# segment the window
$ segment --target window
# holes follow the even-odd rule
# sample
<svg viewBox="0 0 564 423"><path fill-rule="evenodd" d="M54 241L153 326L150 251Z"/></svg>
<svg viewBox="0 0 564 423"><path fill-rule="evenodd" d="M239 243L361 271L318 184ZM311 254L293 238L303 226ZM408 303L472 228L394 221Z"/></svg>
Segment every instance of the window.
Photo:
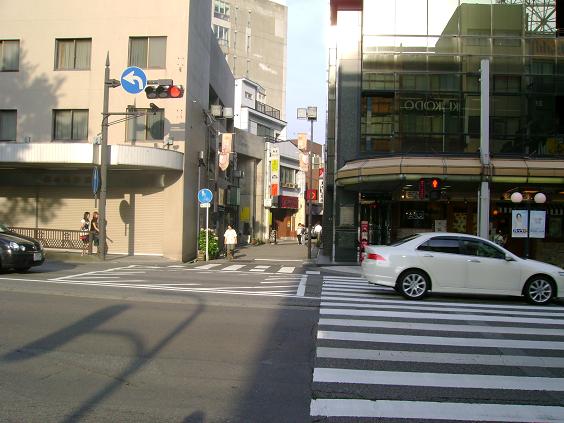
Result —
<svg viewBox="0 0 564 423"><path fill-rule="evenodd" d="M128 141L164 140L164 109L159 109L156 113L149 109L128 108L127 112L138 112L139 116L127 120L126 127L126 137Z"/></svg>
<svg viewBox="0 0 564 423"><path fill-rule="evenodd" d="M17 115L16 110L0 110L0 141L16 141Z"/></svg>
<svg viewBox="0 0 564 423"><path fill-rule="evenodd" d="M217 39L219 44L227 46L229 42L229 29L225 27L218 25L213 25L213 27L214 33Z"/></svg>
<svg viewBox="0 0 564 423"><path fill-rule="evenodd" d="M158 68L162 69L166 68L166 37L130 37L129 52L129 60L128 62L130 66L136 66L142 68Z"/></svg>
<svg viewBox="0 0 564 423"><path fill-rule="evenodd" d="M214 17L224 20L229 21L230 17L230 10L229 3L223 0L215 0L214 3Z"/></svg>
<svg viewBox="0 0 564 423"><path fill-rule="evenodd" d="M56 55L55 70L86 70L90 69L91 47L91 39L56 39Z"/></svg>
<svg viewBox="0 0 564 423"><path fill-rule="evenodd" d="M430 239L418 247L418 250L425 251L454 254L460 254L459 243L458 238L450 237L435 237Z"/></svg>
<svg viewBox="0 0 564 423"><path fill-rule="evenodd" d="M296 170L294 169L289 168L285 167L281 167L280 182L283 186L288 185L292 185L296 184Z"/></svg>
<svg viewBox="0 0 564 423"><path fill-rule="evenodd" d="M504 259L506 254L493 245L479 240L471 239L467 238L463 238L461 248L462 254L467 255L500 259Z"/></svg>
<svg viewBox="0 0 564 423"><path fill-rule="evenodd" d="M87 140L88 132L88 110L53 110L53 140Z"/></svg>
<svg viewBox="0 0 564 423"><path fill-rule="evenodd" d="M19 40L0 40L0 71L19 71Z"/></svg>

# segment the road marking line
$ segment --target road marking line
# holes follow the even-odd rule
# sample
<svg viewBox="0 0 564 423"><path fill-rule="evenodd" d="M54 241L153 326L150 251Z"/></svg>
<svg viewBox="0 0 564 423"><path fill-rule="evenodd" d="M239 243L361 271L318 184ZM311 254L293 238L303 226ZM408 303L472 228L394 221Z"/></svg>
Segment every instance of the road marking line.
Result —
<svg viewBox="0 0 564 423"><path fill-rule="evenodd" d="M220 270L224 271L232 271L237 270L241 268L245 267L245 265L231 265L226 267Z"/></svg>
<svg viewBox="0 0 564 423"><path fill-rule="evenodd" d="M300 282L298 288L295 295L303 297L305 294L306 285L307 279L307 275L303 275L300 280Z"/></svg>
<svg viewBox="0 0 564 423"><path fill-rule="evenodd" d="M332 340L383 343L409 344L414 345L432 345L466 347L508 348L530 349L557 350L564 348L564 342L552 341L541 341L519 340L508 339L470 338L443 337L429 336L401 335L369 333L329 331L319 330L317 335L317 339Z"/></svg>
<svg viewBox="0 0 564 423"><path fill-rule="evenodd" d="M294 284L300 281L298 280L290 280L274 281L270 281L266 280L268 281L262 281L259 283L264 284L270 284L283 283Z"/></svg>
<svg viewBox="0 0 564 423"><path fill-rule="evenodd" d="M214 267L220 266L220 264L218 263L214 264L208 264L200 266L195 267L194 269L199 269L197 270L206 269L210 269Z"/></svg>
<svg viewBox="0 0 564 423"><path fill-rule="evenodd" d="M293 273L293 272L295 269L295 267L291 266L284 266L280 268L277 273Z"/></svg>
<svg viewBox="0 0 564 423"><path fill-rule="evenodd" d="M442 388L460 388L543 391L564 391L564 378L513 376L445 373L400 372L369 370L322 368L315 368L313 378L313 382L323 382L380 385L437 387Z"/></svg>
<svg viewBox="0 0 564 423"><path fill-rule="evenodd" d="M345 281L349 280L354 281L362 280L367 282L367 280L365 278L361 277L354 277L342 276L338 276L324 275L323 278L325 280L340 280Z"/></svg>
<svg viewBox="0 0 564 423"><path fill-rule="evenodd" d="M564 336L564 329L548 329L533 327L523 327L519 326L515 327L510 326L472 325L440 324L417 323L409 322L403 322L395 320L393 322L385 321L362 320L352 319L341 319L319 318L319 326L333 326L356 327L383 328L407 330L416 330L439 331L456 332L497 333L508 334L531 335L558 336Z"/></svg>
<svg viewBox="0 0 564 423"><path fill-rule="evenodd" d="M263 272L271 266L264 266L260 265L262 266L256 266L252 269L249 271L254 272Z"/></svg>
<svg viewBox="0 0 564 423"><path fill-rule="evenodd" d="M426 312L460 312L482 314L488 314L497 315L502 314L506 316L514 315L518 317L522 316L543 317L564 317L561 313L536 312L528 311L513 311L489 309L475 309L463 307L448 307L444 306L436 307L432 305L426 306L422 306L410 305L410 310L414 310ZM384 304L376 300L364 299L360 300L346 300L342 299L326 301L325 297L321 305L323 307L351 307L355 309L398 309L405 310L405 305Z"/></svg>
<svg viewBox="0 0 564 423"><path fill-rule="evenodd" d="M345 399L312 399L310 407L310 416L353 417L357 418L364 417L402 419L458 421L470 419L474 421L494 421L503 422L564 421L564 407L550 406L518 405L497 404L461 403L410 401Z"/></svg>
<svg viewBox="0 0 564 423"><path fill-rule="evenodd" d="M253 260L258 261L275 261L273 262L279 261L298 262L303 262L303 260L295 259L288 259L270 258L256 258Z"/></svg>
<svg viewBox="0 0 564 423"><path fill-rule="evenodd" d="M306 271L306 274L311 275L319 275L320 273L320 271Z"/></svg>
<svg viewBox="0 0 564 423"><path fill-rule="evenodd" d="M494 322L521 323L546 324L551 325L562 325L562 321L554 319L545 319L521 318L513 316L483 316L479 315L458 313L458 314L438 313L404 312L364 310L330 309L324 308L320 308L320 314L325 315L376 317L386 317L425 320L453 320L476 321Z"/></svg>
<svg viewBox="0 0 564 423"><path fill-rule="evenodd" d="M505 366L525 367L558 368L564 367L564 357L515 356L505 355L501 355L445 353L432 353L412 351L378 350L319 347L316 352L317 357L352 360L365 360L419 363L428 363L451 364Z"/></svg>

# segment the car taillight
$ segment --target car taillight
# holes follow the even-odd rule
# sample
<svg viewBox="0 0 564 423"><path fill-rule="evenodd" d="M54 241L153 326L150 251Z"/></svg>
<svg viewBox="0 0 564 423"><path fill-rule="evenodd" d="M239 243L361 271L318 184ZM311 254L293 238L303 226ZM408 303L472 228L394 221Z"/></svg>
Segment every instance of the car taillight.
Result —
<svg viewBox="0 0 564 423"><path fill-rule="evenodd" d="M366 255L366 259L380 261L385 261L385 258L382 256L376 253L369 253Z"/></svg>

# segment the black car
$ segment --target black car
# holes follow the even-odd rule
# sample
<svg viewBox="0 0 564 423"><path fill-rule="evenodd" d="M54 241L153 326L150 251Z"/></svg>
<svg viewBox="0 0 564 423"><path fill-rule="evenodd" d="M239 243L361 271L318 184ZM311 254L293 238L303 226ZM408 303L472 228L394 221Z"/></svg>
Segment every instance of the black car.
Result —
<svg viewBox="0 0 564 423"><path fill-rule="evenodd" d="M42 244L33 238L17 234L4 225L0 223L0 269L4 270L11 269L22 272L29 270L33 266L41 265L45 259L45 255Z"/></svg>

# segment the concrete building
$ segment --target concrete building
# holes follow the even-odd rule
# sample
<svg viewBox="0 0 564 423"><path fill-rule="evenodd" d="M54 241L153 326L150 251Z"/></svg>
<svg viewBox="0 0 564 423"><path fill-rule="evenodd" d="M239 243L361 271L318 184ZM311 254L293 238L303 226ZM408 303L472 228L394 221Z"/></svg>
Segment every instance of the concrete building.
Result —
<svg viewBox="0 0 564 423"><path fill-rule="evenodd" d="M518 254L525 254L529 246L531 256L562 265L564 258L564 114L564 69L561 65L563 50L554 21L535 26L534 16L554 14L554 2L457 1L439 0L370 2L357 0L331 0L331 16L335 39L330 55L327 148L327 184L324 213L324 253L336 261L356 261L361 226L371 244L387 243L414 232L440 230L487 235L501 230L509 237L506 247ZM530 209L544 211L543 238L513 237L512 211ZM532 199L541 191L549 200L544 204L537 204ZM522 193L522 204L511 203L511 194ZM434 180L437 188L427 185Z"/></svg>
<svg viewBox="0 0 564 423"><path fill-rule="evenodd" d="M235 78L247 78L260 84L268 94L268 104L281 112L279 119L286 120L285 107L286 97L287 8L281 0L213 0L212 19L213 29L224 53Z"/></svg>
<svg viewBox="0 0 564 423"><path fill-rule="evenodd" d="M109 110L112 114L138 112L138 117L119 121L124 116L111 116L109 129L110 161L108 177L107 232L110 253L163 255L174 259L189 260L196 256L196 239L198 170L201 174L200 187L211 187L215 194L214 204L215 222L219 221L229 180L218 175L216 167L220 133L232 132L232 120L212 115L210 105L233 107L234 79L211 29L211 0L172 0L163 8L145 0L115 3L105 0L84 3L67 0L58 0L46 3L25 0L17 2L3 2L0 18L0 221L11 226L50 229L78 229L83 212L99 208L91 186L93 169L100 165L100 146L94 141L101 128L105 60L109 53L111 78L118 79L129 65L143 68L149 79L172 79L186 90L182 99L147 99L144 93L130 95L120 87L110 89ZM199 151L205 168L199 167ZM154 103L159 110L150 110L150 103Z"/></svg>

